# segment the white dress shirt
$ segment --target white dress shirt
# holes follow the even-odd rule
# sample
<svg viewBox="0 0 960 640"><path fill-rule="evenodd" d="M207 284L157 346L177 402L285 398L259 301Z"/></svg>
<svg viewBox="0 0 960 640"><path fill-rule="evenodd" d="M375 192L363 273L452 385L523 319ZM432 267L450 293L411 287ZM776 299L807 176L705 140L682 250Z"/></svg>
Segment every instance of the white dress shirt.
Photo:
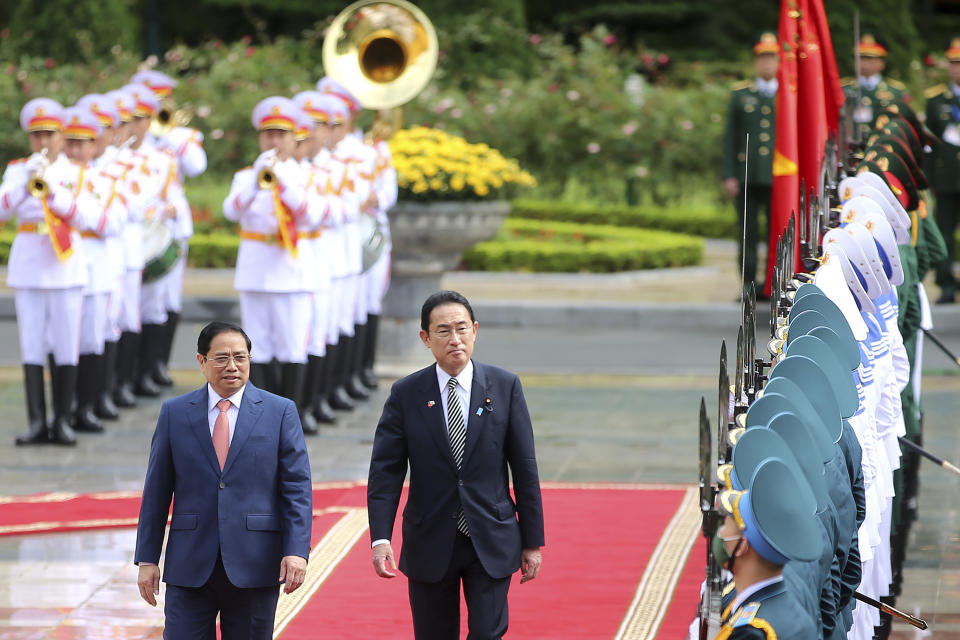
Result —
<svg viewBox="0 0 960 640"><path fill-rule="evenodd" d="M776 77L769 80L765 80L758 77L756 80L757 87L761 94L768 98L776 95L778 88L778 81Z"/></svg>
<svg viewBox="0 0 960 640"><path fill-rule="evenodd" d="M460 401L461 413L464 419L464 425L466 430L469 419L468 413L470 405L472 381L474 367L471 359L467 364L465 368L456 376L458 383L456 390L457 396ZM444 370L437 363L436 368L445 423L449 431L449 424L447 420L448 415L448 393L447 386L452 376Z"/></svg>
<svg viewBox="0 0 960 640"><path fill-rule="evenodd" d="M236 423L243 394L245 385L234 394L227 398L232 404L227 411L227 415L229 426L229 441L232 443ZM208 421L210 433L212 439L216 420L219 415L220 411L217 405L222 398L208 383L207 387L208 391Z"/></svg>

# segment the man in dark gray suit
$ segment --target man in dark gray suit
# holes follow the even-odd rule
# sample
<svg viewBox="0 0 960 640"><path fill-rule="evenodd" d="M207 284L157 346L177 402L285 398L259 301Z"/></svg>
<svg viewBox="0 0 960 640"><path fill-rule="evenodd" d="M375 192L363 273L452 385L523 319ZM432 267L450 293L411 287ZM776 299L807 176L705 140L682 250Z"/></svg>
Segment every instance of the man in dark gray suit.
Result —
<svg viewBox="0 0 960 640"><path fill-rule="evenodd" d="M395 382L387 400L375 436L368 483L368 506L374 568L380 577L393 578L396 567L390 539L408 465L410 469L410 488L403 520L403 546L398 568L407 576L416 639L449 640L459 638L459 594L461 581L468 610L469 639L497 640L508 630L507 595L512 573L522 569L521 583L536 578L542 561L540 548L544 543L542 506L532 427L519 379L512 373L471 360L479 327L469 303L459 292L442 291L430 296L422 306L420 339L433 353L437 363ZM508 466L513 480L514 496L509 495Z"/></svg>

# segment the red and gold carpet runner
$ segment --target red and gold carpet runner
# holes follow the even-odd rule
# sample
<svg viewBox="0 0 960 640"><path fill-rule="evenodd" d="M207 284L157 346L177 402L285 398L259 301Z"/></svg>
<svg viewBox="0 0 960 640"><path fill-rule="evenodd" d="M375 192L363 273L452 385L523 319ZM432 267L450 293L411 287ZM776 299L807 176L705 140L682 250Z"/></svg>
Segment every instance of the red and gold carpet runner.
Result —
<svg viewBox="0 0 960 640"><path fill-rule="evenodd" d="M682 637L695 612L703 569L703 542L699 535L700 517L695 489L676 485L552 484L543 487L547 545L543 550L544 564L539 578L521 586L517 576L510 590L510 621L508 637L528 639L586 638L627 640ZM329 638L412 638L405 577L388 580L378 578L371 567L364 484L347 482L315 484L313 546L305 583L295 594L280 596L274 636L286 640ZM112 492L97 494L50 494L0 498L0 535L33 535L49 532L136 526L140 494ZM461 615L465 637L466 614ZM400 550L399 536L393 548Z"/></svg>

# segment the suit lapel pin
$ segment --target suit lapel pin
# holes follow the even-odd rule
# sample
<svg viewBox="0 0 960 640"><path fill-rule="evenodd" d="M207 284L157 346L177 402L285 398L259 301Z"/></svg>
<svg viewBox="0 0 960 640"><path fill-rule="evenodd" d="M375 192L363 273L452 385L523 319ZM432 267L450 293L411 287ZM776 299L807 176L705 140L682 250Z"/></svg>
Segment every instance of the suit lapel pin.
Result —
<svg viewBox="0 0 960 640"><path fill-rule="evenodd" d="M427 402L427 407L429 408L431 408L435 405L435 401L431 400Z"/></svg>
<svg viewBox="0 0 960 640"><path fill-rule="evenodd" d="M487 397L484 401L485 407L488 412L492 412L493 408L492 406L492 402L491 398Z"/></svg>

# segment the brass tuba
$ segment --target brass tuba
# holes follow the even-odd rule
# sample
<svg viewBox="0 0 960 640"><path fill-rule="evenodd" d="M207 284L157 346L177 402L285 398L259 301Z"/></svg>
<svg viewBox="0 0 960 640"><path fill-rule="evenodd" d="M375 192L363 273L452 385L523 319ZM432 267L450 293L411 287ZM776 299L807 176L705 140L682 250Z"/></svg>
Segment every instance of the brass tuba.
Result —
<svg viewBox="0 0 960 640"><path fill-rule="evenodd" d="M324 40L322 49L323 65L326 74L345 85L366 109L385 109L399 106L413 99L428 83L436 67L439 49L436 34L431 22L421 10L406 0L361 0L345 8L334 20Z"/></svg>

